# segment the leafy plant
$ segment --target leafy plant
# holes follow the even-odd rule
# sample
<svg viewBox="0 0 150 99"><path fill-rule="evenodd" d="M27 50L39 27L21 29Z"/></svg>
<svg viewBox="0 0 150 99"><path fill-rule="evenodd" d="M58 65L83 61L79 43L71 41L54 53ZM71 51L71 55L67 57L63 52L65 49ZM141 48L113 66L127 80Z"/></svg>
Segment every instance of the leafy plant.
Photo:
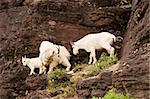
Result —
<svg viewBox="0 0 150 99"><path fill-rule="evenodd" d="M50 72L48 75L49 79L51 80L55 80L61 77L66 74L66 71L64 70L59 69L55 69L55 70Z"/></svg>
<svg viewBox="0 0 150 99"><path fill-rule="evenodd" d="M66 73L66 71L64 70L59 69L55 69L55 70L50 72L48 75L49 80L49 84L48 89L50 89L50 90L58 87L62 87L67 86L69 82L65 80L65 76L63 79L63 77Z"/></svg>
<svg viewBox="0 0 150 99"><path fill-rule="evenodd" d="M102 97L96 97L94 96L90 99L135 99L133 97L126 95L122 95L124 94L117 93L115 88L113 88L107 92L104 97L100 98Z"/></svg>
<svg viewBox="0 0 150 99"><path fill-rule="evenodd" d="M78 81L84 78L79 74L78 74L76 75L75 75L70 78L70 82L74 83L72 84L77 84Z"/></svg>
<svg viewBox="0 0 150 99"><path fill-rule="evenodd" d="M77 64L74 68L73 70L76 71L81 71L85 66L85 64Z"/></svg>
<svg viewBox="0 0 150 99"><path fill-rule="evenodd" d="M48 74L49 80L49 82L48 89L52 91L56 91L57 93L57 97L60 99L65 99L67 97L71 97L75 95L76 93L75 83L74 85L70 80L66 75L68 75L65 73L68 73L64 70L59 69L55 69L55 70Z"/></svg>
<svg viewBox="0 0 150 99"><path fill-rule="evenodd" d="M107 54L103 53L102 54L100 58L97 63L93 66L90 67L85 70L86 75L89 76L93 76L98 74L101 70L109 67L113 65L114 64L116 64L118 59L117 59L116 55L115 55L111 57L105 55Z"/></svg>
<svg viewBox="0 0 150 99"><path fill-rule="evenodd" d="M110 66L116 63L117 61L117 60L116 56L111 57L107 56L103 53L98 61L95 65L91 65L81 64L76 65L74 69L72 70L77 73L75 73L72 75L68 75L66 71L61 69L57 69L57 67L55 70L48 74L49 82L48 89L57 93L56 97L59 99L65 99L69 97L75 97L73 96L77 95L76 90L76 85L78 81L88 76L90 76L97 75L101 70ZM93 99L97 99L99 98L93 97ZM82 72L79 72L80 71Z"/></svg>
<svg viewBox="0 0 150 99"><path fill-rule="evenodd" d="M119 94L121 93L116 93L116 89L114 88L113 88L107 92L107 94L103 97L101 98L104 99L134 99L134 98L127 95Z"/></svg>
<svg viewBox="0 0 150 99"><path fill-rule="evenodd" d="M77 95L76 90L75 86L67 86L65 89L64 93L64 97L73 97L76 93Z"/></svg>
<svg viewBox="0 0 150 99"><path fill-rule="evenodd" d="M93 99L99 99L99 98L94 96L94 97L91 98Z"/></svg>

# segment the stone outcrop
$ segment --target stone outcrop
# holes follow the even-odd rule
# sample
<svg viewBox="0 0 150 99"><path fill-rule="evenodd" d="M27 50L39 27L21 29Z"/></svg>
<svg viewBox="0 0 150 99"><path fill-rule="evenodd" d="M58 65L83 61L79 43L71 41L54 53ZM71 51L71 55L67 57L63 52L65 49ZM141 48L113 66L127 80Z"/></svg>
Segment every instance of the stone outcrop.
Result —
<svg viewBox="0 0 150 99"><path fill-rule="evenodd" d="M111 88L112 84L112 80L111 75L112 75L112 71L108 70L105 71L96 76L87 78L78 82L77 87L78 97L85 99L87 99L91 97L91 98L95 96L95 97L99 97L104 96L105 93Z"/></svg>
<svg viewBox="0 0 150 99"><path fill-rule="evenodd" d="M125 34L126 35L124 40L123 49L122 55L123 55L122 59L122 63L120 64L120 68L116 71L114 72L113 77L113 82L116 88L120 90L122 93L123 91L126 93L137 98L141 99L141 98L145 99L149 99L149 95L150 87L149 82L150 82L149 78L150 68L149 70L150 60L150 21L148 21L150 17L150 5L148 0L142 0L144 1L137 0L139 1L133 0L133 4L131 16L129 21L127 31Z"/></svg>
<svg viewBox="0 0 150 99"><path fill-rule="evenodd" d="M114 72L107 71L97 76L97 80L93 80L94 78L90 78L95 82L88 82L89 87L85 87L86 80L80 83L78 87L79 88L78 92L81 96L85 97L90 96L103 96L108 89L112 82L114 83L116 88L120 90L123 89L122 84L117 82L126 82L124 86L128 90L127 92L136 97L147 97L148 93L149 84L147 79L148 73L148 48L149 44L148 37L149 29L148 31L149 22L147 21L149 16L149 5L147 0L136 2L133 0L132 14L130 15L131 10L130 0L64 0L1 0L0 3L0 79L1 77L0 86L0 98L5 99L11 99L25 95L28 91L29 96L36 90L38 94L43 93L37 90L42 90L46 88L47 84L47 78L45 75L35 76L28 77L29 68L22 66L21 62L21 58L23 55L27 55L27 57L34 57L38 56L38 49L41 41L45 40L49 40L54 42L58 44L63 44L71 51L69 42L74 41L78 39L91 32L103 31L107 30L117 36L124 36L125 37L123 45L120 43L117 44L121 47L123 46L121 55L122 57L120 68ZM130 17L126 34L124 34L129 18ZM76 59L71 61L81 61L86 57L82 57L81 60ZM118 49L117 53L120 54L120 49ZM127 79L125 75L129 75ZM99 82L103 82L102 86ZM94 89L87 89L90 87ZM138 90L139 96L137 94L136 94ZM83 54L82 56L88 56ZM138 86L140 85L144 87ZM89 91L83 90L85 89Z"/></svg>
<svg viewBox="0 0 150 99"><path fill-rule="evenodd" d="M150 7L149 2L148 0L140 1L142 0L135 1L137 0L133 0L132 5L132 11L129 22L128 23L127 31L125 34L123 46L122 51L122 57L117 68L113 69L113 68L109 70L110 71L106 73L106 71L101 72L99 76L85 79L84 80L79 82L77 86L78 90L78 93L79 97L86 98L84 97L101 96L101 97L105 94L105 90L108 88L112 88L110 86L117 88L120 93L126 94L134 97L137 99L149 99L149 81L149 68L150 44L150 33L149 35L150 27L150 22L148 21L150 16ZM99 91L100 87L95 88L91 90L90 88L95 87L99 84L102 86L106 84L111 83L112 84L108 85L104 91ZM113 72L106 78L113 81L111 82L106 80L102 83L101 84L102 77L101 79L101 75L108 75L111 70ZM98 94L92 94L93 90L96 93L97 89L99 92ZM84 87L84 85L88 85L90 87Z"/></svg>

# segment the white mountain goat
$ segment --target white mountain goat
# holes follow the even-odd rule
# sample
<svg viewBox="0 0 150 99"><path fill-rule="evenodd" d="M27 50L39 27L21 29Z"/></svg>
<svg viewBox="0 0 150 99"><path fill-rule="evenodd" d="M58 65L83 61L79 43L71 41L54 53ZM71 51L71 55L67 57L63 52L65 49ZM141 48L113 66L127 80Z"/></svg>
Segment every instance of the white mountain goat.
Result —
<svg viewBox="0 0 150 99"><path fill-rule="evenodd" d="M89 59L90 57L88 64L92 64L92 60L93 58L93 63L94 65L97 61L96 57L95 50L106 49L107 51L110 55L110 56L114 55L114 50L115 50L111 45L114 43L112 42L116 42L116 37L112 34L111 34L108 32L100 32L102 33L93 34L89 34L79 40L75 42L71 42L71 43L73 50L73 54L76 55L78 54L79 49L83 49L88 52L90 52L90 54Z"/></svg>
<svg viewBox="0 0 150 99"><path fill-rule="evenodd" d="M39 74L42 74L43 72L46 73L46 68L42 63L39 57L33 58L26 58L26 56L24 57L22 57L22 62L24 66L28 66L29 67L31 71L30 70L30 75L35 74L34 70L35 68L39 68Z"/></svg>
<svg viewBox="0 0 150 99"><path fill-rule="evenodd" d="M52 43L48 41L42 41L42 42L39 49L40 51L40 57L42 61L43 64L45 65L49 65L49 71L50 73L53 69L55 67L59 64L61 64L67 67L66 70L69 71L71 67L71 65L69 61L70 60L70 56L71 56L68 50L63 46L57 45Z"/></svg>

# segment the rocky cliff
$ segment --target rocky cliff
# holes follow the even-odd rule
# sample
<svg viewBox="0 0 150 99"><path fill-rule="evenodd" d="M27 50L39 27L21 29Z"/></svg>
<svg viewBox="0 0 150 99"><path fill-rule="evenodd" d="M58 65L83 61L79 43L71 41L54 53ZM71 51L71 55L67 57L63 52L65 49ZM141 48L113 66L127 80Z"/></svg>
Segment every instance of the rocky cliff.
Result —
<svg viewBox="0 0 150 99"><path fill-rule="evenodd" d="M149 99L149 70L150 42L150 22L148 21L150 16L150 6L148 2L149 1L140 1L133 0L132 3L132 10L129 22L128 23L127 30L124 35L124 39L121 58L120 63L106 71L100 73L98 76L86 79L83 80L78 83L78 92L79 96L85 97L96 96L102 96L104 95L106 90L113 86L119 90L119 92L133 96L138 99ZM102 85L100 86L97 85Z"/></svg>
<svg viewBox="0 0 150 99"><path fill-rule="evenodd" d="M149 60L149 28L150 22L148 21L150 16L149 8L150 8L148 0L140 1L132 0L132 6L130 0L66 0L1 0L0 3L0 80L0 98L5 99L11 99L33 93L34 94L41 93L35 91L46 89L47 84L48 84L46 75L31 76L31 77L28 76L29 70L27 67L23 67L21 63L21 56L26 55L29 57L33 57L38 56L38 48L41 41L45 40L49 40L59 44L65 45L71 52L69 41L74 41L78 39L91 32L104 31L108 31L112 33L117 36L121 36L124 38L123 43L121 42L117 43L118 48L117 52L119 57L121 57L120 63L117 69L102 72L97 78L90 78L92 79L96 79L95 82L89 82L90 87L86 82L86 78L77 85L79 97L89 97L93 95L96 96L103 96L108 89L112 85L122 92L130 94L138 98L148 98L149 84L148 76L149 72L148 62ZM89 89L88 87L94 88L93 83L99 84L100 82L101 86L94 90ZM78 59L74 59L71 61L75 62L79 61ZM82 57L81 56L80 61L86 57ZM45 98L49 96L48 94L45 94ZM81 85L89 86L85 88Z"/></svg>

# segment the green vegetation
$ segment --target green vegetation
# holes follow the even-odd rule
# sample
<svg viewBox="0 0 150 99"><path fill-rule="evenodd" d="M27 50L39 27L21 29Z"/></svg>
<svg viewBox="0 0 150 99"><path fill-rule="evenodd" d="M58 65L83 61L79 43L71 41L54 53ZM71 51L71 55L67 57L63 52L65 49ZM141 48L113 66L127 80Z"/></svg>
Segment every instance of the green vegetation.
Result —
<svg viewBox="0 0 150 99"><path fill-rule="evenodd" d="M85 64L77 64L74 68L73 70L76 71L80 71L87 65Z"/></svg>
<svg viewBox="0 0 150 99"><path fill-rule="evenodd" d="M96 64L92 66L88 67L90 68L85 69L85 74L88 76L93 76L98 74L99 72L100 74L100 71L113 65L114 64L116 64L118 59L117 58L115 54L113 57L106 56L105 53L102 53L101 57L100 58Z"/></svg>
<svg viewBox="0 0 150 99"><path fill-rule="evenodd" d="M95 97L90 98L93 99L100 99L102 98Z"/></svg>
<svg viewBox="0 0 150 99"><path fill-rule="evenodd" d="M133 97L126 95L122 95L124 94L117 93L115 88L113 88L107 92L104 97L101 98L97 97L93 97L90 99L135 99Z"/></svg>
<svg viewBox="0 0 150 99"><path fill-rule="evenodd" d="M55 69L55 70L48 74L49 80L49 84L48 89L50 90L54 89L58 87L64 87L68 86L69 82L65 76L66 75L66 71L64 70L59 69Z"/></svg>
<svg viewBox="0 0 150 99"><path fill-rule="evenodd" d="M73 97L77 94L76 93L75 87L71 86L68 86L64 88L60 91L60 94L57 90L57 96L55 97L58 97L54 99L65 99L69 97Z"/></svg>
<svg viewBox="0 0 150 99"><path fill-rule="evenodd" d="M75 83L73 84L77 84L78 81L84 78L79 74L78 74L76 75L75 75L70 78L70 82Z"/></svg>
<svg viewBox="0 0 150 99"><path fill-rule="evenodd" d="M61 77L66 74L66 71L64 70L59 69L55 69L55 70L50 72L48 76L50 80L56 80L60 78Z"/></svg>
<svg viewBox="0 0 150 99"><path fill-rule="evenodd" d="M55 70L48 74L49 80L49 82L48 89L52 91L57 91L56 93L58 94L57 97L62 99L66 97L73 97L76 93L75 84L72 83L69 78L68 78L66 73L68 73L64 70L58 69L55 69Z"/></svg>
<svg viewBox="0 0 150 99"><path fill-rule="evenodd" d="M116 93L116 89L112 88L114 89L109 90L107 93L102 99L134 99L134 98L127 95L119 94L121 93Z"/></svg>
<svg viewBox="0 0 150 99"><path fill-rule="evenodd" d="M109 67L117 62L117 60L116 56L111 57L107 56L103 53L98 61L95 65L79 64L75 66L73 70L75 73L71 74L73 75L67 74L68 73L64 70L62 69L57 69L57 68L52 71L52 72L48 74L49 80L49 82L48 89L53 92L58 93L54 96L57 97L59 99L65 99L69 97L73 97L77 95L76 90L76 85L78 81L82 80L82 79L87 77L96 75L100 73L102 69L108 68ZM95 97L94 97L91 99L99 99ZM102 99L107 99L108 96L104 96L107 97ZM119 99L118 97L117 99Z"/></svg>

